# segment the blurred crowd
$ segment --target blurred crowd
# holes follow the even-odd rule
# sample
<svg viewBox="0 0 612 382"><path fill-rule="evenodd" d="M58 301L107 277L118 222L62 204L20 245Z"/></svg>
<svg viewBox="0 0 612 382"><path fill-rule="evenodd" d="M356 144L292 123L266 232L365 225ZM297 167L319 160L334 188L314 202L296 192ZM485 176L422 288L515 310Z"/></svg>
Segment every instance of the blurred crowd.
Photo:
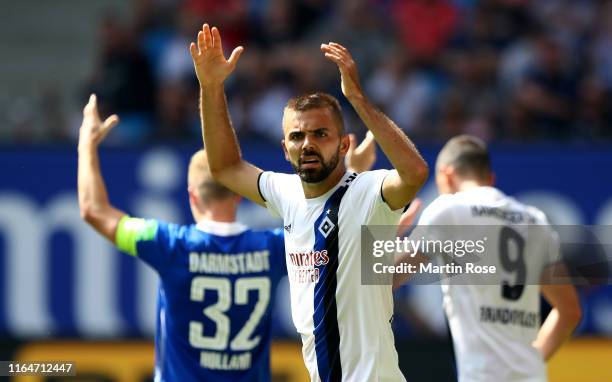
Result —
<svg viewBox="0 0 612 382"><path fill-rule="evenodd" d="M128 18L109 12L100 20L97 63L87 83L83 84L82 93L97 92L104 114L118 113L123 120L111 137L115 143L138 143L154 141L192 141L200 137L197 105L198 89L188 48L204 21L220 28L227 55L238 44L246 48L226 88L233 124L240 135L275 141L281 140L282 109L288 98L299 93L321 90L337 95L343 102L349 129L362 134L364 129L340 93L339 78L336 67L324 58L319 49L320 43L334 41L344 44L352 53L358 65L364 89L370 98L413 138L420 142L441 142L458 133L474 134L488 141L609 141L612 137L612 0L407 0L134 0L132 15Z"/></svg>

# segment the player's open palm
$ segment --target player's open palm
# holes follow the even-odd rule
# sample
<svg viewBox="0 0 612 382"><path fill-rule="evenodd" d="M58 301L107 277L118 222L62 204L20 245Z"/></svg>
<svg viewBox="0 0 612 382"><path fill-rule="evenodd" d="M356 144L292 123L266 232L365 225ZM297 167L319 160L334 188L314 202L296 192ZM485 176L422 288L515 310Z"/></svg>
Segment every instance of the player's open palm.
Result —
<svg viewBox="0 0 612 382"><path fill-rule="evenodd" d="M79 137L79 145L89 144L98 145L108 134L114 126L116 126L119 121L119 117L114 114L102 121L99 114L97 104L97 98L95 94L92 94L83 110L83 121L80 128Z"/></svg>
<svg viewBox="0 0 612 382"><path fill-rule="evenodd" d="M197 39L197 43L190 43L190 52L194 63L195 71L201 87L222 84L234 69L243 50L242 46L236 47L228 59L224 57L220 33L216 27L210 28L208 24L204 24L203 28L198 34Z"/></svg>
<svg viewBox="0 0 612 382"><path fill-rule="evenodd" d="M324 53L326 58L334 62L338 66L341 76L341 88L344 95L349 99L362 95L362 90L360 85L358 72L356 64L348 50L343 46L337 43L331 42L328 44L322 44L321 49Z"/></svg>
<svg viewBox="0 0 612 382"><path fill-rule="evenodd" d="M373 135L369 130L361 144L357 145L357 140L354 134L349 134L350 142L350 146L345 158L347 167L353 171L360 173L371 169L376 161L376 143Z"/></svg>

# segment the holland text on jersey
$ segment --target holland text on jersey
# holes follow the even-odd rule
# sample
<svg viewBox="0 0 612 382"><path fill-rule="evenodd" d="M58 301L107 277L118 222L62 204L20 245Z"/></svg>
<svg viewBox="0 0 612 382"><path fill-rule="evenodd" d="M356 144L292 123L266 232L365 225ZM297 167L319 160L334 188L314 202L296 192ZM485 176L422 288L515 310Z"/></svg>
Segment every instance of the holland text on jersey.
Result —
<svg viewBox="0 0 612 382"><path fill-rule="evenodd" d="M247 352L239 354L232 354L207 351L202 351L200 355L200 365L205 368L216 370L245 370L251 368L251 353Z"/></svg>

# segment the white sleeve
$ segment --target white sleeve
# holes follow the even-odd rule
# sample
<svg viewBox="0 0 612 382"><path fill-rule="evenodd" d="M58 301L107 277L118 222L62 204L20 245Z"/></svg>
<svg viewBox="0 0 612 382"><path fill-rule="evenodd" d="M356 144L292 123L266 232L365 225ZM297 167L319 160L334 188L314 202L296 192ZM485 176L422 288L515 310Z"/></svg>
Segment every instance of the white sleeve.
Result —
<svg viewBox="0 0 612 382"><path fill-rule="evenodd" d="M283 211L286 201L283 195L291 195L293 191L291 187L293 180L291 175L267 171L260 174L258 180L258 188L261 196L264 200L267 208L274 216L282 218L284 217Z"/></svg>
<svg viewBox="0 0 612 382"><path fill-rule="evenodd" d="M352 206L366 212L365 219L362 224L381 225L395 225L398 223L404 208L392 210L384 200L382 194L382 185L385 178L390 172L389 170L376 170L374 171L369 171L359 174L351 187L351 198L350 202Z"/></svg>

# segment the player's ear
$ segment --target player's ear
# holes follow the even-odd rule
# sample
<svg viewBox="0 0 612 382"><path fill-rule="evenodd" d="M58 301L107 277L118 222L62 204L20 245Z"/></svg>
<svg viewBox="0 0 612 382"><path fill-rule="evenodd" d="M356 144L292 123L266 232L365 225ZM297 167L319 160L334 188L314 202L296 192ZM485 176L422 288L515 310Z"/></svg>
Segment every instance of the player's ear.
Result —
<svg viewBox="0 0 612 382"><path fill-rule="evenodd" d="M496 174L494 172L490 172L489 180L489 184L490 186L494 186L496 182Z"/></svg>
<svg viewBox="0 0 612 382"><path fill-rule="evenodd" d="M454 192L452 188L453 182L452 177L454 170L447 166L443 166L438 170L436 172L436 182L438 189L441 194L446 194Z"/></svg>
<svg viewBox="0 0 612 382"><path fill-rule="evenodd" d="M283 138L281 141L281 146L283 150L284 154L286 160L290 162L290 159L287 148L286 149L285 141Z"/></svg>
<svg viewBox="0 0 612 382"><path fill-rule="evenodd" d="M345 155L346 155L350 147L350 138L348 134L345 134L341 136L340 150L340 154L344 156Z"/></svg>
<svg viewBox="0 0 612 382"><path fill-rule="evenodd" d="M199 199L195 192L194 191L193 187L189 186L188 189L189 200L191 205L194 206L198 205Z"/></svg>
<svg viewBox="0 0 612 382"><path fill-rule="evenodd" d="M450 189L453 193L457 191L459 183L458 175L456 169L452 166L448 166L443 169L445 176L447 180L447 183Z"/></svg>
<svg viewBox="0 0 612 382"><path fill-rule="evenodd" d="M452 166L443 166L441 170L446 177L449 178L453 177L456 173L455 168Z"/></svg>

